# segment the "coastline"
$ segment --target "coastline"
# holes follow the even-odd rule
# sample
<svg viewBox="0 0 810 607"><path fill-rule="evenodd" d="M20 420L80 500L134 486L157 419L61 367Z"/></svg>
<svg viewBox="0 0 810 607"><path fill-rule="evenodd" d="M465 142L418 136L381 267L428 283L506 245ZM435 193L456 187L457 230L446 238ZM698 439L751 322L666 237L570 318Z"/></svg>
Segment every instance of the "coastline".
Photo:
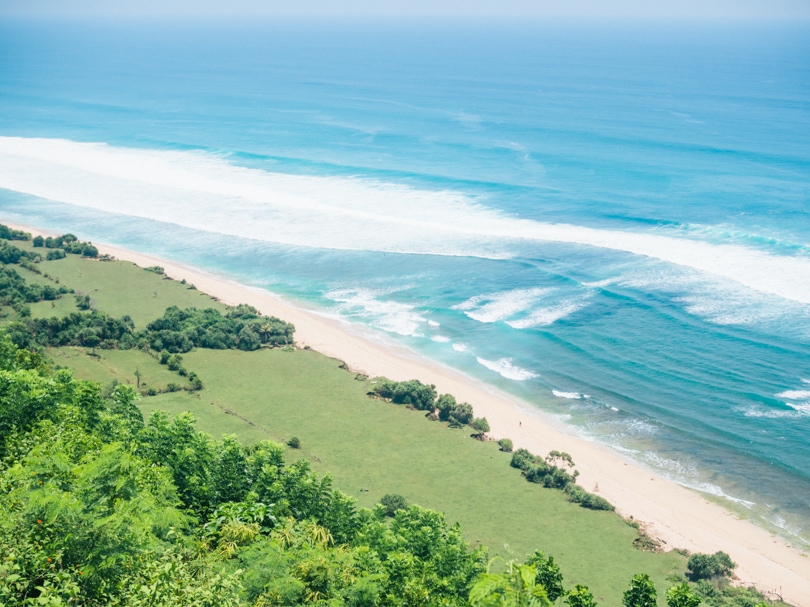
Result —
<svg viewBox="0 0 810 607"><path fill-rule="evenodd" d="M415 378L435 385L440 393L453 393L459 400L471 402L477 416L485 416L490 424L492 437L510 437L516 445L541 455L553 449L570 452L580 472L579 484L609 500L621 515L642 523L649 534L663 542L667 549L684 549L694 552L712 553L723 549L738 565L735 573L744 584L757 586L763 592L776 592L795 607L810 607L810 558L760 527L741 519L701 495L653 473L608 447L576 436L527 403L462 373L428 359L404 346L370 338L364 331L349 324L288 303L269 292L245 286L223 277L126 249L95 243L100 252L143 266L161 265L170 277L192 283L200 290L228 304L248 303L268 315L278 316L296 326L296 343L342 361L352 370L371 376L385 376L399 381ZM45 235L50 234L29 226L7 223L11 227Z"/></svg>

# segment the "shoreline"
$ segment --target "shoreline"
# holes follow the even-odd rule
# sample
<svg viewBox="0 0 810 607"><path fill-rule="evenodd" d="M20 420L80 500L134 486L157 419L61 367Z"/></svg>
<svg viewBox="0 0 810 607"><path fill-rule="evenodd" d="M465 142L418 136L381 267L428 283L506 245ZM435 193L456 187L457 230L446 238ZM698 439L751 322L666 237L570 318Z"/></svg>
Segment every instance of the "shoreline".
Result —
<svg viewBox="0 0 810 607"><path fill-rule="evenodd" d="M144 267L160 264L170 278L183 279L226 304L248 303L267 315L276 316L295 325L295 343L300 347L307 346L327 356L343 361L350 370L370 376L385 376L398 381L416 379L436 386L439 393L452 393L458 400L472 403L476 416L487 417L493 438L511 438L515 446L542 455L553 449L566 451L571 454L580 472L578 484L610 501L620 515L641 523L649 535L661 541L666 549L685 549L691 552L713 553L719 550L727 552L738 565L735 574L744 585L753 585L766 594L775 592L794 607L810 607L810 557L764 529L744 520L698 493L659 476L605 445L576 436L546 414L514 396L426 357L402 345L375 338L370 330L296 306L267 291L242 285L228 278L112 245L93 243L100 251ZM46 231L14 223L6 224L35 234L52 235Z"/></svg>

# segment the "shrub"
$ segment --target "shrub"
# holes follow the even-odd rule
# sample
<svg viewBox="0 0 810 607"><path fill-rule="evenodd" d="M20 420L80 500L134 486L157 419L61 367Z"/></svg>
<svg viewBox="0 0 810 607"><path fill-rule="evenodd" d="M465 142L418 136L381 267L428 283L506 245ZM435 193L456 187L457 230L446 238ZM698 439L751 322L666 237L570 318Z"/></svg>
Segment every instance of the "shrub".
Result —
<svg viewBox="0 0 810 607"><path fill-rule="evenodd" d="M182 358L179 354L175 354L170 356L167 362L168 368L173 371L178 371L182 366Z"/></svg>
<svg viewBox="0 0 810 607"><path fill-rule="evenodd" d="M528 469L536 460L535 456L525 449L521 448L514 452L510 464L513 467L524 471Z"/></svg>
<svg viewBox="0 0 810 607"><path fill-rule="evenodd" d="M408 380L410 381L400 382L394 386L391 398L392 402L399 404L408 404L419 410L432 411L435 407L436 396L435 386L423 384L418 380Z"/></svg>
<svg viewBox="0 0 810 607"><path fill-rule="evenodd" d="M288 446L294 449L300 449L301 444L300 439L296 436L292 436L286 443Z"/></svg>
<svg viewBox="0 0 810 607"><path fill-rule="evenodd" d="M386 494L380 499L380 503L385 509L386 516L393 517L398 510L407 509L408 506L405 498L397 494Z"/></svg>
<svg viewBox="0 0 810 607"><path fill-rule="evenodd" d="M449 421L450 414L457 405L455 397L449 394L446 394L439 397L436 403L436 407L438 410L438 416L440 421Z"/></svg>
<svg viewBox="0 0 810 607"><path fill-rule="evenodd" d="M506 452L512 452L513 448L513 443L511 439L505 438L501 438L498 442L499 447L501 451Z"/></svg>
<svg viewBox="0 0 810 607"><path fill-rule="evenodd" d="M169 361L171 356L169 352L165 350L164 350L160 352L159 363L163 365L167 365Z"/></svg>
<svg viewBox="0 0 810 607"><path fill-rule="evenodd" d="M84 257L94 258L98 257L98 249L90 243L85 243L81 249L81 255Z"/></svg>
<svg viewBox="0 0 810 607"><path fill-rule="evenodd" d="M471 422L473 418L473 411L472 406L467 403L460 403L450 412L449 419L450 425L454 427L461 427Z"/></svg>
<svg viewBox="0 0 810 607"><path fill-rule="evenodd" d="M474 436L482 440L486 432L489 432L490 427L486 418L476 418L471 422L471 426L475 431Z"/></svg>
<svg viewBox="0 0 810 607"><path fill-rule="evenodd" d="M606 499L588 492L572 482L565 487L566 494L569 500L580 505L582 507L594 510L614 511L615 507Z"/></svg>
<svg viewBox="0 0 810 607"><path fill-rule="evenodd" d="M687 565L691 579L695 581L703 579L708 579L720 577L729 577L736 565L725 552L720 551L711 555L699 553L692 555L689 559Z"/></svg>
<svg viewBox="0 0 810 607"><path fill-rule="evenodd" d="M91 310L91 300L89 295L76 295L75 297L77 306L79 310Z"/></svg>
<svg viewBox="0 0 810 607"><path fill-rule="evenodd" d="M55 260L64 259L66 256L65 252L60 249L54 249L56 250L51 250L47 252L46 256L46 260L49 261Z"/></svg>

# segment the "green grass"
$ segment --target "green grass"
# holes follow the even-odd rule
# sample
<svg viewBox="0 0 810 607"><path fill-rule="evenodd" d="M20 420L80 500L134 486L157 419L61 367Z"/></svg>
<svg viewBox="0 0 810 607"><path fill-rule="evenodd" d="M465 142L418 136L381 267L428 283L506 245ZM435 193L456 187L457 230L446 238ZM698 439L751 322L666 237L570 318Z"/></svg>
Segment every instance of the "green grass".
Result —
<svg viewBox="0 0 810 607"><path fill-rule="evenodd" d="M95 355L85 348L72 347L48 348L46 353L57 365L73 369L76 378L95 381L106 385L115 380L119 383L124 383L138 386L138 381L134 371L140 371L140 386L142 390L152 387L159 391L166 390L169 382L185 387L188 383L186 379L171 371L164 365L160 365L156 359L142 351L134 350L111 350L95 349Z"/></svg>
<svg viewBox="0 0 810 607"><path fill-rule="evenodd" d="M70 255L65 259L39 263L40 269L52 276L58 276L61 283L75 289L77 293L90 295L92 307L102 310L115 317L130 315L138 329L144 328L147 323L163 315L166 308L171 305L177 305L182 308L191 307L204 308L213 307L222 311L226 307L202 292L190 289L188 285L148 272L129 262L101 262Z"/></svg>
<svg viewBox="0 0 810 607"><path fill-rule="evenodd" d="M342 369L339 362L311 351L264 350L252 352L200 350L183 355L186 369L197 372L207 387L196 395L180 392L144 398L139 403L145 415L158 408L176 414L190 409L199 420L198 427L218 437L226 433L236 434L245 444L267 439L282 442L294 435L300 437L302 449L289 452L289 458L306 457L320 474L331 473L335 487L357 498L360 505L371 506L387 493L401 493L409 502L443 511L450 522L459 521L470 543L489 545L491 552L520 559L539 548L553 555L561 565L568 586L580 582L590 587L603 607L618 605L632 575L644 571L652 576L662 596L669 573L685 570L685 558L676 553L654 554L640 552L631 547L637 532L613 513L588 511L566 501L561 492L528 483L509 464L510 455L498 451L495 443L483 443L469 438L469 432L426 420L421 413L367 397L367 385ZM98 308L116 316L129 314L140 327L160 315L168 305L224 308L212 299L177 283L123 262L95 262L71 257L40 264L41 269L75 290L89 292ZM113 380L134 383L134 368L140 369L147 384L156 386L181 379L141 351L98 351L98 359L74 347L51 350L56 364L74 368L78 377L109 383Z"/></svg>
<svg viewBox="0 0 810 607"><path fill-rule="evenodd" d="M212 307L224 312L226 307L208 295L179 282L143 269L130 262L120 261L98 261L69 254L65 259L41 262L37 265L43 276L37 275L18 266L14 268L28 280L41 284L58 284L48 280L44 275L58 279L58 283L74 289L78 294L90 296L93 307L102 310L115 317L129 315L138 329L144 328L147 323L161 316L168 306L207 308ZM31 306L33 315L42 314L47 317L75 311L75 299L73 295L64 295L52 314L48 313L50 302L40 302ZM16 247L44 254L45 249L36 249L29 243L14 241Z"/></svg>

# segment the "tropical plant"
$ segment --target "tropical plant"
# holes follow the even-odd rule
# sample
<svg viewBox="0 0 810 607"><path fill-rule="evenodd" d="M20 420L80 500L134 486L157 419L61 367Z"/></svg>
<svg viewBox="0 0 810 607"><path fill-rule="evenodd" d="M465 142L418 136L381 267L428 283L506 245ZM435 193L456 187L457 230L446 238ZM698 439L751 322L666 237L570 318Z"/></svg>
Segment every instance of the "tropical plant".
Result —
<svg viewBox="0 0 810 607"><path fill-rule="evenodd" d="M628 590L624 592L623 599L623 603L624 607L657 607L656 592L653 582L647 574L637 574L632 578L630 586Z"/></svg>
<svg viewBox="0 0 810 607"><path fill-rule="evenodd" d="M537 571L535 566L526 564L522 565L510 561L505 572L498 574L489 572L481 574L476 580L470 590L469 600L472 607L551 607L552 603L544 587L537 583Z"/></svg>

